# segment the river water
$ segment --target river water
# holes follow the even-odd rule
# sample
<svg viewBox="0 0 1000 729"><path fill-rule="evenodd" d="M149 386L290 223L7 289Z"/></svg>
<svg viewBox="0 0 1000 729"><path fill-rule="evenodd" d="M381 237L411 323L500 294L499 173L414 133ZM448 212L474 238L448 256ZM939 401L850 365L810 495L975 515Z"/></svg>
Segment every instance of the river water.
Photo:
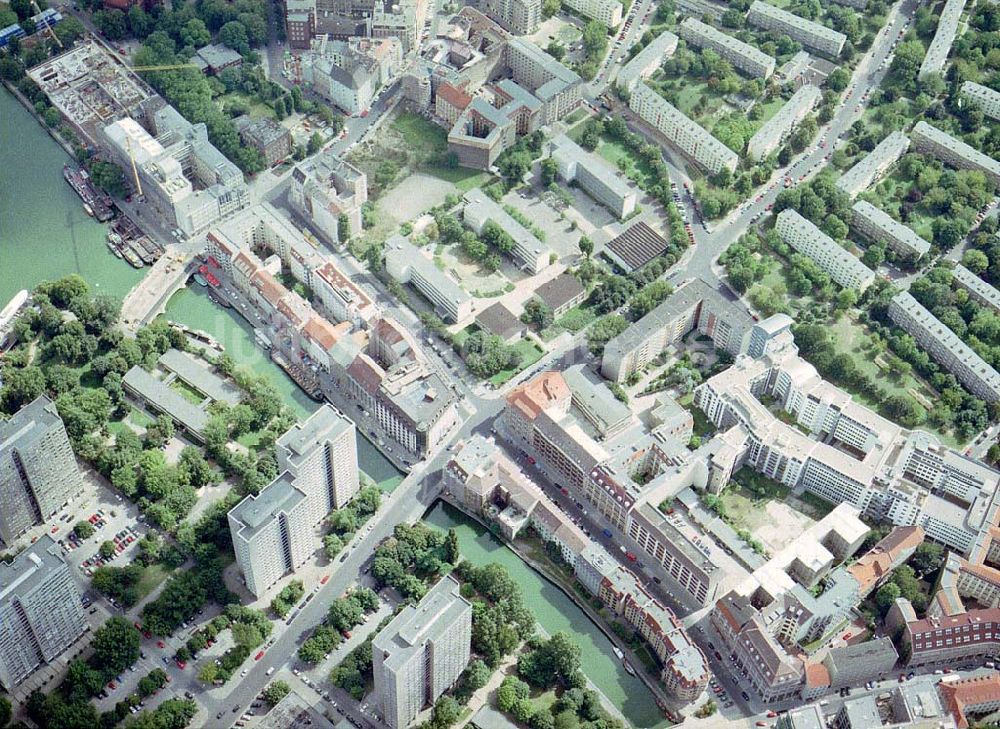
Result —
<svg viewBox="0 0 1000 729"><path fill-rule="evenodd" d="M78 272L97 292L122 297L144 276L144 270L136 270L110 252L106 244L107 226L87 217L80 199L62 177L62 166L69 158L14 97L5 90L0 91L0 309L21 289L29 289L41 282ZM236 313L216 306L199 287L179 291L167 304L166 318L208 332L221 342L237 363L268 377L297 416L302 419L318 407L254 343L252 331ZM385 490L392 490L402 479L400 472L359 431L358 436L359 466Z"/></svg>
<svg viewBox="0 0 1000 729"><path fill-rule="evenodd" d="M86 216L80 199L63 179L61 170L68 156L6 90L0 92L0 309L18 291L74 272L83 276L97 292L122 297L140 280L144 272L133 268L110 253L105 242L107 227ZM612 652L611 643L562 592L537 575L495 537L455 509L440 504L427 514L426 521L443 529L456 527L465 557L481 565L493 561L503 564L520 584L539 623L550 633L568 629L580 641L584 669L588 676L636 727L667 727L649 692L638 679L628 675ZM238 363L270 378L284 401L301 419L318 408L255 344L252 331L238 315L215 304L196 286L179 291L167 304L166 318L208 332L217 339ZM391 490L401 481L401 475L362 434L358 433L359 466L386 490Z"/></svg>
<svg viewBox="0 0 1000 729"><path fill-rule="evenodd" d="M611 642L562 591L540 576L491 533L479 524L450 505L439 502L423 517L426 523L444 530L455 527L463 557L478 565L495 562L504 566L521 587L526 601L541 626L551 634L561 630L570 632L581 647L581 661L584 672L623 713L634 727L665 727L670 725L656 705L652 695L639 679L627 674L613 652Z"/></svg>

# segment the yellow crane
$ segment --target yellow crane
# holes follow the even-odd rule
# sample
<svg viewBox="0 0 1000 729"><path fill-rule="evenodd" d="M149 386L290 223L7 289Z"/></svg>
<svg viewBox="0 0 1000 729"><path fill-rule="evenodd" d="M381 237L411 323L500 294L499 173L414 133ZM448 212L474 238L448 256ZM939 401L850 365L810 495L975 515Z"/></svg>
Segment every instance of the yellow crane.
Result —
<svg viewBox="0 0 1000 729"><path fill-rule="evenodd" d="M60 49L64 49L63 44L55 34L51 23L44 23L45 26L49 34L52 38L58 45ZM37 3L36 0L31 0L31 4L36 13L39 14L42 12Z"/></svg>
<svg viewBox="0 0 1000 729"><path fill-rule="evenodd" d="M198 65L190 63L184 64L173 64L165 65L143 66L138 66L130 67L131 71L140 73L145 72L150 72L174 70L179 70L189 68L199 69Z"/></svg>

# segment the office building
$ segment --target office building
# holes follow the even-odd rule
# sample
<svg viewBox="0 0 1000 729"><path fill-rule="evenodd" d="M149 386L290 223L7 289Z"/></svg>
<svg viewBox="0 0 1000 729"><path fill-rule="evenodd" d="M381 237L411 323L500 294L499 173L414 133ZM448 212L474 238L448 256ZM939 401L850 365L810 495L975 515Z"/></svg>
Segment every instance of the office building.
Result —
<svg viewBox="0 0 1000 729"><path fill-rule="evenodd" d="M665 136L667 140L684 154L710 173L715 174L725 168L731 172L735 171L739 160L738 155L702 127L685 115L645 83L639 83L631 94L628 106L644 121Z"/></svg>
<svg viewBox="0 0 1000 729"><path fill-rule="evenodd" d="M243 115L234 120L237 130L244 145L252 147L260 153L265 162L266 166L270 167L283 160L291 154L292 148L291 134L289 130L272 119L265 117L253 119L247 115Z"/></svg>
<svg viewBox="0 0 1000 729"><path fill-rule="evenodd" d="M331 150L327 150L299 163L293 171L288 196L291 207L305 218L311 230L330 246L338 247L345 241L362 231L362 206L367 200L367 179L364 173L344 160Z"/></svg>
<svg viewBox="0 0 1000 729"><path fill-rule="evenodd" d="M533 275L538 273L550 265L553 252L532 233L517 221L496 202L490 198L479 188L474 188L464 195L463 220L477 235L481 234L486 224L491 222L498 226L512 238L514 245L509 254L520 268Z"/></svg>
<svg viewBox="0 0 1000 729"><path fill-rule="evenodd" d="M883 211L864 200L858 200L852 207L853 216L852 224L863 235L873 241L883 243L906 261L912 264L920 260L930 250L930 243L918 235L907 226L897 221Z"/></svg>
<svg viewBox="0 0 1000 729"><path fill-rule="evenodd" d="M836 186L852 198L863 192L880 179L908 150L911 141L902 132L894 131L888 135L870 152L862 156L860 160L837 180Z"/></svg>
<svg viewBox="0 0 1000 729"><path fill-rule="evenodd" d="M915 150L921 153L928 154L955 168L981 171L994 186L1000 187L1000 163L960 140L921 120L913 129L911 137Z"/></svg>
<svg viewBox="0 0 1000 729"><path fill-rule="evenodd" d="M372 640L372 653L375 699L380 706L383 719L391 729L406 729L422 709L433 704L443 692L453 686L470 659L471 643L472 605L460 595L459 582L450 576L444 576L415 606L408 605Z"/></svg>
<svg viewBox="0 0 1000 729"><path fill-rule="evenodd" d="M157 97L149 100L164 105L150 104L145 115L153 127L148 131L131 118L125 117L103 128L104 141L110 150L114 161L124 169L132 169L134 165L141 184L145 205L168 222L169 227L178 227L187 237L200 234L219 221L250 205L250 195L242 172L209 142L205 123L191 124L172 107L166 105Z"/></svg>
<svg viewBox="0 0 1000 729"><path fill-rule="evenodd" d="M662 65L665 60L673 55L676 50L679 39L675 34L668 31L664 31L641 50L621 68L616 78L617 87L632 92L639 83L652 75Z"/></svg>
<svg viewBox="0 0 1000 729"><path fill-rule="evenodd" d="M621 173L602 158L583 149L564 134L560 134L550 142L551 157L557 164L560 177L567 183L575 182L594 199L604 205L620 219L628 216L635 210L637 193L626 181Z"/></svg>
<svg viewBox="0 0 1000 729"><path fill-rule="evenodd" d="M959 380L970 392L988 402L1000 401L1000 374L968 346L948 327L923 306L906 290L893 297L888 310L889 318L913 337L920 348L929 353L932 358Z"/></svg>
<svg viewBox="0 0 1000 729"><path fill-rule="evenodd" d="M941 75L954 40L958 32L962 15L966 4L966 0L947 0L940 14L935 34L922 61L918 74L918 79L922 80L933 74Z"/></svg>
<svg viewBox="0 0 1000 729"><path fill-rule="evenodd" d="M84 482L65 428L54 403L43 395L23 407L8 420L0 423L0 538L9 547L13 546L15 539L34 525L45 521L83 490Z"/></svg>
<svg viewBox="0 0 1000 729"><path fill-rule="evenodd" d="M961 97L968 102L981 110L986 117L993 119L1000 119L1000 93L993 89L971 81L967 81L962 84L961 91Z"/></svg>
<svg viewBox="0 0 1000 729"><path fill-rule="evenodd" d="M387 273L400 283L410 283L429 301L433 304L437 313L446 319L456 322L463 321L472 315L474 303L471 297L444 271L439 268L403 236L395 235L385 244L385 264Z"/></svg>
<svg viewBox="0 0 1000 729"><path fill-rule="evenodd" d="M690 45L713 50L751 78L769 78L775 70L775 59L754 47L692 17L686 17L680 26L680 36Z"/></svg>
<svg viewBox="0 0 1000 729"><path fill-rule="evenodd" d="M841 287L853 289L861 293L875 280L875 274L859 258L845 249L793 209L789 208L782 211L777 217L775 229L784 241L794 249L810 258Z"/></svg>
<svg viewBox="0 0 1000 729"><path fill-rule="evenodd" d="M767 30L784 34L808 48L832 58L838 57L846 40L845 35L820 24L781 9L762 0L755 0L748 12L746 19L749 25Z"/></svg>
<svg viewBox="0 0 1000 729"><path fill-rule="evenodd" d="M458 116L448 135L448 151L455 154L460 166L474 169L489 170L502 153L514 145L517 139L517 127L507 110L532 121L528 126L533 126L537 115L538 103L531 101L506 109L499 109L481 97L474 97Z"/></svg>
<svg viewBox="0 0 1000 729"><path fill-rule="evenodd" d="M822 93L818 87L808 84L800 87L775 115L765 122L749 141L747 147L747 153L752 159L761 160L774 153L822 99Z"/></svg>
<svg viewBox="0 0 1000 729"><path fill-rule="evenodd" d="M841 646L830 649L821 661L830 678L830 686L833 690L848 686L859 686L871 680L885 679L892 672L898 659L898 655L890 637L883 637L873 640Z"/></svg>
<svg viewBox="0 0 1000 729"><path fill-rule="evenodd" d="M295 484L310 500L310 510L314 517L312 524L319 523L330 511L344 507L359 489L356 431L354 423L331 405L325 403L304 421L293 426L276 441L279 471L289 471L295 479Z"/></svg>
<svg viewBox="0 0 1000 729"><path fill-rule="evenodd" d="M81 602L81 596L68 566L59 554L60 549L50 535L46 534L19 554L9 563L0 561L0 686L9 691L41 666L54 660L79 638L88 628Z"/></svg>
<svg viewBox="0 0 1000 729"><path fill-rule="evenodd" d="M240 53L222 44L209 44L197 50L191 60L192 63L200 67L204 73L216 75L227 68L242 66L243 58Z"/></svg>
<svg viewBox="0 0 1000 729"><path fill-rule="evenodd" d="M594 20L611 29L615 28L622 22L623 8L620 0L567 0L566 6L575 13L589 19Z"/></svg>
<svg viewBox="0 0 1000 729"><path fill-rule="evenodd" d="M518 35L528 35L537 31L541 18L541 0L477 0L472 5L507 30Z"/></svg>
<svg viewBox="0 0 1000 729"><path fill-rule="evenodd" d="M952 284L966 291L970 299L982 306L989 308L995 313L1000 314L1000 291L960 264L956 264L952 270Z"/></svg>
<svg viewBox="0 0 1000 729"><path fill-rule="evenodd" d="M652 311L606 344L600 371L604 377L617 382L624 381L631 374L642 369L647 363L695 329L712 339L715 347L734 355L744 352L753 321L744 308L728 301L709 285L700 279L696 279L679 288Z"/></svg>
<svg viewBox="0 0 1000 729"><path fill-rule="evenodd" d="M248 590L257 597L261 597L265 592L286 574L294 571L305 563L316 547L308 496L296 486L295 479L286 471L269 484L257 495L248 495L228 513L228 520L235 556Z"/></svg>

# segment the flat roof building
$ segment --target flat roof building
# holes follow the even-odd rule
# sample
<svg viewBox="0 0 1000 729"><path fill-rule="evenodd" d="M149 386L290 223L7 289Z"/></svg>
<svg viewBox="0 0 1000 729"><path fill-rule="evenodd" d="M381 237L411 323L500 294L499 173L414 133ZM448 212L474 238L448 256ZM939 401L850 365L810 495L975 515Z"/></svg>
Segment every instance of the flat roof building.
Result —
<svg viewBox="0 0 1000 729"><path fill-rule="evenodd" d="M380 705L383 719L391 729L405 729L425 706L432 705L443 692L453 686L468 663L471 653L472 606L460 593L460 584L449 575L442 578L416 605L407 605L372 641L373 668L375 699Z"/></svg>
<svg viewBox="0 0 1000 729"><path fill-rule="evenodd" d="M616 78L616 83L619 87L628 91L634 90L637 84L650 76L661 66L665 59L672 56L676 50L679 40L676 34L669 31L664 31L649 43L620 69Z"/></svg>
<svg viewBox="0 0 1000 729"><path fill-rule="evenodd" d="M222 44L209 44L197 50L191 62L199 66L204 72L216 75L227 68L242 65L243 59L240 53Z"/></svg>
<svg viewBox="0 0 1000 729"><path fill-rule="evenodd" d="M755 0L749 10L746 18L748 23L753 26L786 34L792 39L811 49L832 57L838 57L846 40L845 35L818 23L798 16L761 0Z"/></svg>
<svg viewBox="0 0 1000 729"><path fill-rule="evenodd" d="M619 171L602 158L583 149L564 134L560 134L551 141L549 146L552 160L556 162L560 177L568 183L575 182L594 199L607 207L620 219L628 216L636 209L637 193Z"/></svg>
<svg viewBox="0 0 1000 729"><path fill-rule="evenodd" d="M811 222L789 207L777 215L775 229L784 241L794 249L810 258L840 286L863 292L875 280L875 274L863 262L824 233Z"/></svg>
<svg viewBox="0 0 1000 729"><path fill-rule="evenodd" d="M292 138L289 130L272 119L265 117L253 119L246 114L234 120L242 142L258 151L264 159L266 166L271 167L288 157L292 151Z"/></svg>
<svg viewBox="0 0 1000 729"><path fill-rule="evenodd" d="M940 14L935 34L922 61L918 74L918 79L922 80L933 74L941 74L955 38L959 29L961 19L967 0L947 0Z"/></svg>
<svg viewBox="0 0 1000 729"><path fill-rule="evenodd" d="M1000 187L1000 163L960 140L923 121L919 121L913 129L911 136L915 149L919 152L928 154L957 169L968 169L981 171L994 186Z"/></svg>
<svg viewBox="0 0 1000 729"><path fill-rule="evenodd" d="M636 86L629 100L629 107L645 122L664 135L668 141L693 161L712 174L716 174L723 168L735 171L739 161L738 155L694 121L685 115L654 90L643 82Z"/></svg>
<svg viewBox="0 0 1000 729"><path fill-rule="evenodd" d="M932 358L953 374L970 392L988 402L1000 401L1000 374L960 339L958 335L925 308L907 290L897 294L890 303L888 314L891 320L914 337L918 346L928 352Z"/></svg>
<svg viewBox="0 0 1000 729"><path fill-rule="evenodd" d="M577 108L581 104L583 80L573 71L545 52L535 44L523 38L512 38L504 45L503 56L504 62L509 69L514 82L524 88L542 103L541 124L551 124Z"/></svg>
<svg viewBox="0 0 1000 729"><path fill-rule="evenodd" d="M62 420L53 402L44 394L18 410L9 420L0 422L0 538L9 547L13 546L15 539L34 525L42 522L52 516L74 496L83 490L84 481Z"/></svg>
<svg viewBox="0 0 1000 729"><path fill-rule="evenodd" d="M971 81L967 81L962 84L961 91L961 97L982 111L986 117L993 119L1000 119L1000 92L986 86Z"/></svg>
<svg viewBox="0 0 1000 729"><path fill-rule="evenodd" d="M836 187L849 195L852 199L876 182L906 153L910 145L910 141L903 132L895 131L888 135L869 153L862 156L860 160L837 180Z"/></svg>
<svg viewBox="0 0 1000 729"><path fill-rule="evenodd" d="M758 49L692 17L686 17L680 26L680 36L690 45L714 50L727 61L750 77L767 79L773 74L776 62L774 58L764 53Z"/></svg>
<svg viewBox="0 0 1000 729"><path fill-rule="evenodd" d="M894 219L883 211L864 200L859 200L853 206L853 225L858 231L871 240L884 243L899 255L913 262L920 260L930 250L930 243L918 235L910 228Z"/></svg>
<svg viewBox="0 0 1000 729"><path fill-rule="evenodd" d="M513 240L514 246L509 254L519 266L533 275L548 267L552 251L531 232L517 221L497 203L485 195L480 188L473 188L464 195L463 220L478 236L489 221L499 225Z"/></svg>
<svg viewBox="0 0 1000 729"><path fill-rule="evenodd" d="M60 548L49 534L45 534L8 563L0 560L0 685L9 691L41 666L54 660L79 638L88 628L81 602L81 596L68 566L59 554Z"/></svg>
<svg viewBox="0 0 1000 729"><path fill-rule="evenodd" d="M134 365L123 377L122 384L126 392L142 401L150 409L168 416L193 440L199 443L204 442L204 431L209 419L208 413L201 406L193 404L176 390L138 365Z"/></svg>
<svg viewBox="0 0 1000 729"><path fill-rule="evenodd" d="M385 260L387 273L401 283L410 283L434 305L439 314L455 322L463 321L472 315L474 303L470 296L445 272L437 268L433 261L427 258L403 236L395 235L385 244Z"/></svg>
<svg viewBox="0 0 1000 729"><path fill-rule="evenodd" d="M748 156L757 160L763 159L775 152L822 99L822 93L819 88L810 84L805 84L799 88L774 116L764 123L748 142L747 149Z"/></svg>

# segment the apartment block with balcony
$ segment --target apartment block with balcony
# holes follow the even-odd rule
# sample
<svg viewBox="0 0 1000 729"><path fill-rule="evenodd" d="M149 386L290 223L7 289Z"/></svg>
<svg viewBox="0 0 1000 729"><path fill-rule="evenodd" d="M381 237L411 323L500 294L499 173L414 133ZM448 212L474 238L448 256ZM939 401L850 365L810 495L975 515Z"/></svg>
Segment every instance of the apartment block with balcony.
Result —
<svg viewBox="0 0 1000 729"><path fill-rule="evenodd" d="M772 118L763 124L748 142L747 153L753 159L764 159L777 150L822 99L822 94L819 88L809 84L802 85Z"/></svg>
<svg viewBox="0 0 1000 729"><path fill-rule="evenodd" d="M834 58L839 55L846 40L846 36L819 23L805 19L761 0L755 0L748 12L746 19L749 25L784 34L813 50Z"/></svg>
<svg viewBox="0 0 1000 729"><path fill-rule="evenodd" d="M980 152L964 142L923 121L919 121L910 134L915 150L921 153L928 154L955 168L981 171L994 186L1000 187L1000 162Z"/></svg>
<svg viewBox="0 0 1000 729"><path fill-rule="evenodd" d="M734 66L752 78L769 78L774 72L776 63L775 59L756 48L692 17L688 17L680 24L680 36L690 45L712 49Z"/></svg>
<svg viewBox="0 0 1000 729"><path fill-rule="evenodd" d="M0 686L10 691L40 667L53 661L89 629L81 604L81 595L68 566L60 555L60 548L49 534L45 534L9 562L0 562Z"/></svg>
<svg viewBox="0 0 1000 729"><path fill-rule="evenodd" d="M778 214L775 229L784 241L794 249L810 258L840 286L862 292L874 282L875 274L858 257L847 251L808 220L789 207Z"/></svg>
<svg viewBox="0 0 1000 729"><path fill-rule="evenodd" d="M582 16L599 22L610 29L618 28L623 16L623 8L620 0L567 0L567 7Z"/></svg>
<svg viewBox="0 0 1000 729"><path fill-rule="evenodd" d="M715 174L725 168L734 173L739 161L738 155L694 121L685 115L645 83L641 83L636 86L629 99L629 107L645 122L662 134L674 146L693 161L711 174Z"/></svg>
<svg viewBox="0 0 1000 729"><path fill-rule="evenodd" d="M931 75L942 73L953 43L959 29L962 15L966 4L966 0L947 0L940 14L935 34L922 61L917 77L922 80Z"/></svg>
<svg viewBox="0 0 1000 729"><path fill-rule="evenodd" d="M930 243L918 235L907 226L897 221L883 211L864 200L859 200L852 207L853 217L852 222L855 228L868 239L882 243L906 260L916 263L930 250Z"/></svg>
<svg viewBox="0 0 1000 729"><path fill-rule="evenodd" d="M53 402L44 394L23 407L8 420L0 423L0 540L11 547L17 538L31 527L48 519L84 488L83 476L78 466L62 420Z"/></svg>
<svg viewBox="0 0 1000 729"><path fill-rule="evenodd" d="M434 305L437 312L447 319L457 322L462 321L472 316L474 303L471 297L445 272L437 268L433 261L428 259L404 237L396 235L387 242L385 248L385 259L386 269L390 276L401 283L410 283L426 298Z"/></svg>
<svg viewBox="0 0 1000 729"><path fill-rule="evenodd" d="M650 42L621 68L616 78L616 86L629 92L634 90L639 83L649 77L662 65L665 60L673 55L677 48L679 39L675 34L669 31L664 31Z"/></svg>
<svg viewBox="0 0 1000 729"><path fill-rule="evenodd" d="M961 91L961 96L971 104L980 109L986 117L997 120L1000 119L1000 92L986 86L971 81L967 81L962 84Z"/></svg>
<svg viewBox="0 0 1000 729"><path fill-rule="evenodd" d="M918 346L928 352L934 360L951 373L972 393L989 402L1000 400L1000 374L969 347L952 330L918 302L909 292L903 291L893 297L888 310L889 318L914 338Z"/></svg>
<svg viewBox="0 0 1000 729"><path fill-rule="evenodd" d="M894 131L885 137L871 152L864 156L852 167L839 178L835 184L841 190L848 194L852 199L878 181L909 149L910 141L902 132Z"/></svg>

